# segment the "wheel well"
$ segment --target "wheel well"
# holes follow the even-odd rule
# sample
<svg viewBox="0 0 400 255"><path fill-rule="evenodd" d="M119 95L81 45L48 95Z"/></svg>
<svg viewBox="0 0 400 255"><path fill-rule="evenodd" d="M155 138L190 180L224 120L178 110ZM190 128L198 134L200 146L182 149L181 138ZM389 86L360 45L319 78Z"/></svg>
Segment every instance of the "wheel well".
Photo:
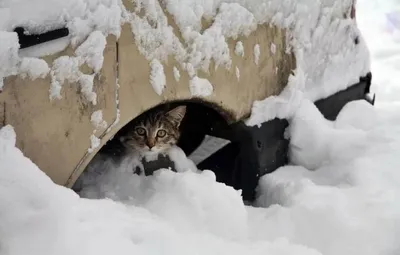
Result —
<svg viewBox="0 0 400 255"><path fill-rule="evenodd" d="M232 114L215 104L198 99L191 99L189 100L183 100L171 101L157 105L143 112L134 118L116 132L114 136L102 146L102 147L87 165L78 179L72 187L75 191L79 191L81 187L79 179L84 176L85 171L90 168L92 162L96 162L96 157L109 158L118 161L127 154L126 149L118 139L131 129L136 120L146 114L163 109L163 110L170 109L180 105L186 105L186 113L180 125L181 135L177 145L189 156L192 152L198 148L203 141L206 135L224 138L229 135L230 124L234 119Z"/></svg>
<svg viewBox="0 0 400 255"><path fill-rule="evenodd" d="M206 135L223 136L222 130L229 129L229 122L233 119L232 114L222 109L218 105L200 100L182 100L169 102L160 104L145 111L133 119L124 126L100 149L98 153L119 157L120 155L126 153L119 143L119 137L125 134L131 127L134 121L146 114L163 109L171 109L180 105L186 105L187 110L184 119L183 119L180 127L181 131L181 136L177 144L185 153L187 155L191 154L201 143Z"/></svg>

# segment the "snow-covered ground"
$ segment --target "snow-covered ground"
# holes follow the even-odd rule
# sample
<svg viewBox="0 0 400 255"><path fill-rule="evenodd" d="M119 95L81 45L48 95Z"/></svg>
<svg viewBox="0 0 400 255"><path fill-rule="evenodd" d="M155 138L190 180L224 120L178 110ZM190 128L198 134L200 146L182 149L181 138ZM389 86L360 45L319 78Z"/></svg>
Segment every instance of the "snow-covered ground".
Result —
<svg viewBox="0 0 400 255"><path fill-rule="evenodd" d="M372 54L373 87L377 93L377 104L374 108L363 102L353 102L345 107L335 122L326 122L308 100L301 101L288 130L292 141L290 154L293 162L300 166L286 166L260 180L256 206L244 206L239 193L231 188L216 182L212 172L206 171L200 174L191 172L177 173L162 170L150 177L142 177L127 175L123 168L115 169L116 173L103 176L99 182L101 189L94 187L85 194L92 197L106 195L113 199L89 199L81 198L70 190L56 185L15 147L15 134L9 125L0 130L0 255L109 254L240 254L353 255L400 254L400 246L397 241L400 231L400 171L400 99L400 87L397 83L396 74L400 67L400 26L396 27L396 15L386 15L398 11L400 20L400 5L394 0L358 0L358 23Z"/></svg>

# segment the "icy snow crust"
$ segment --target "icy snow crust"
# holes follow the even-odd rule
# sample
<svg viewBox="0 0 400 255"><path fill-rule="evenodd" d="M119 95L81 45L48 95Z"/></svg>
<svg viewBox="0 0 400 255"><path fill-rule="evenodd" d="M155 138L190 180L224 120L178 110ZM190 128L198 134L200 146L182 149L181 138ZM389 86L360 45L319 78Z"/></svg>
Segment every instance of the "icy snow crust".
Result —
<svg viewBox="0 0 400 255"><path fill-rule="evenodd" d="M140 51L155 68L155 63L164 61L168 55L173 55L192 78L196 78L197 70L208 71L210 62L214 61L217 67L233 68L226 38L236 38L240 35L247 36L256 29L258 24L272 24L287 30L288 51L293 50L297 61L297 69L289 83L290 88L304 92L308 99L314 100L325 97L354 83L369 71L369 56L363 40L358 31L354 20L342 18L349 13L352 0L335 1L331 0L300 0L292 1L270 0L217 0L211 1L189 0L168 0L162 1L165 8L173 17L182 35L184 43L180 41L167 21L163 8L158 1L133 0L133 12L128 11L120 0L73 0L69 1L51 0L24 0L14 1L9 0L0 2L0 63L0 79L11 75L27 73L29 78L34 79L50 74L52 78L50 93L50 99L60 98L63 81L78 82L89 101L96 105L96 96L93 92L93 78L81 73L78 67L86 62L96 74L100 71L103 61L102 53L105 46L105 37L110 34L119 36L122 24L127 22L131 24L136 43ZM62 56L47 67L43 60L33 58L29 61L18 55L18 44L16 34L11 32L15 26L24 26L30 32L43 32L66 25L72 33L68 39L73 46L82 45L77 48L73 57ZM156 93L162 93L163 83L162 75L155 79L151 76ZM284 101L293 108L298 107L288 98L284 97L277 100L272 100L275 105ZM210 27L201 32L201 19L214 20ZM265 116L252 117L251 123L258 124L273 117ZM256 62L258 62L258 56L269 49L254 45ZM241 55L243 47L240 41L236 48L236 54ZM257 105L253 110L255 115L260 115ZM270 105L271 99L257 104ZM355 45L353 40L359 36L359 44ZM201 88L191 89L196 95ZM35 56L24 51L24 56Z"/></svg>

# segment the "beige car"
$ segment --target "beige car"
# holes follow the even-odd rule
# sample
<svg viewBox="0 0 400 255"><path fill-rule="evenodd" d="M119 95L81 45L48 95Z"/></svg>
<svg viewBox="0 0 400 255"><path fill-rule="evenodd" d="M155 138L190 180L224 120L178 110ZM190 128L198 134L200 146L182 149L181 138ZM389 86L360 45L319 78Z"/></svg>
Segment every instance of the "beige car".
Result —
<svg viewBox="0 0 400 255"><path fill-rule="evenodd" d="M199 145L206 134L211 134L229 139L233 142L199 165L216 171L218 179L243 190L243 195L249 199L254 198L254 189L260 175L270 172L287 162L286 152L288 144L283 135L288 121L277 119L265 123L260 127L248 127L242 122L250 116L253 102L278 94L284 89L290 76L296 68L296 59L293 50L288 52L287 30L271 24L259 24L247 35L225 36L231 62L227 68L212 61L207 69L198 69L194 77L190 66L182 64L172 54L161 60L151 60L145 55L133 31L135 24L128 22L122 25L119 37L109 34L106 38L103 64L100 70L95 64L81 63L77 69L82 77L92 78L94 94L84 90L81 79L75 81L61 78L62 88L59 97L49 99L49 94L54 93L55 68L51 69L50 74L32 81L22 75L12 75L5 78L3 90L0 96L0 121L1 125L12 124L17 134L17 146L56 183L72 187L96 153L128 123L149 109L168 102L183 103L190 106L187 116L189 127L181 142L183 150L189 154ZM363 98L369 91L371 76L367 75L345 90L325 97L316 103L327 118L333 118L347 101ZM49 30L33 36L23 34L23 27L17 30L22 51L69 35L68 29ZM174 36L182 43L184 51L194 46L186 42L179 26L165 5L163 11ZM69 46L61 51L40 57L51 67L63 56L75 56L78 45ZM128 12L137 14L138 19L142 13L128 0L123 0L124 6ZM344 6L342 19L355 18L354 6ZM203 20L201 30L203 34L212 28L216 17ZM156 82L165 79L164 87ZM358 44L356 37L353 44Z"/></svg>

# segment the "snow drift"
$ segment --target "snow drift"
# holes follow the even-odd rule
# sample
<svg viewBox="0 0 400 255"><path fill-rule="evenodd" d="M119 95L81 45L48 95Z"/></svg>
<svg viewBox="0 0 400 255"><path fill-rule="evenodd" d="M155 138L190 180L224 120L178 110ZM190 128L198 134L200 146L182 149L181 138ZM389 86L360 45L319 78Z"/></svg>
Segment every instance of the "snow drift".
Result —
<svg viewBox="0 0 400 255"><path fill-rule="evenodd" d="M304 100L291 121L291 127L288 133L292 139L291 152L292 162L303 166L285 166L260 180L256 207L245 206L241 200L240 192L215 181L215 176L209 171L198 173L191 171L176 173L162 168L152 176L137 176L123 168L109 167L108 173L102 175L97 184L88 187L82 195L93 199L80 198L70 190L56 185L15 147L15 134L10 126L3 127L0 132L0 195L0 233L2 237L0 243L0 254L113 254L186 254L195 251L201 254L351 254L396 254L399 250L395 237L400 233L400 209L396 199L400 194L400 175L397 171L400 167L397 152L400 148L400 117L393 118L386 110L380 110L375 119L379 125L371 125L376 110L363 101L348 104L334 123L323 119L310 101ZM306 169L308 163L314 171ZM309 130L313 125L320 128Z"/></svg>

